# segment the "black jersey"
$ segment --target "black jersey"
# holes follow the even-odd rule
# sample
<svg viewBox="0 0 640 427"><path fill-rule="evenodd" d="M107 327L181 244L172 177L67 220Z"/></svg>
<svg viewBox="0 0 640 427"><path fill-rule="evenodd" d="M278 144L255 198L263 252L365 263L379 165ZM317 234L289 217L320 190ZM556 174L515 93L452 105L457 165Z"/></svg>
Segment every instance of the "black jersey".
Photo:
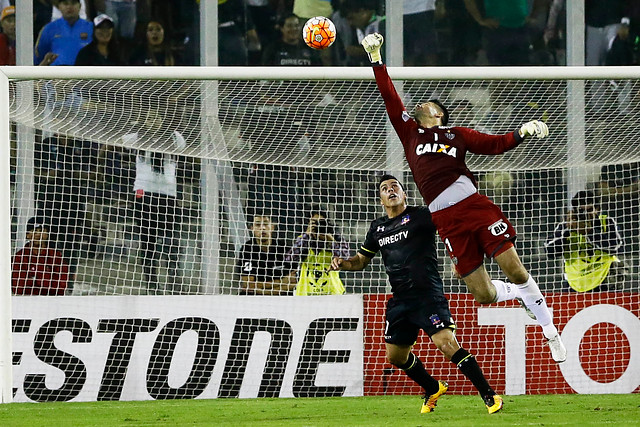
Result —
<svg viewBox="0 0 640 427"><path fill-rule="evenodd" d="M255 276L257 281L264 282L269 282L279 279L289 271L284 271L284 258L286 251L286 244L282 241L274 241L268 252L263 252L253 237L243 246L238 263L239 273L242 276Z"/></svg>
<svg viewBox="0 0 640 427"><path fill-rule="evenodd" d="M381 252L386 271L390 282L394 298L399 299L429 296L430 298L444 296L443 284L438 271L435 237L435 228L428 208L422 207L409 206L402 214L390 219L386 216L373 221L368 232L364 243L358 251L369 258L373 257L377 252Z"/></svg>

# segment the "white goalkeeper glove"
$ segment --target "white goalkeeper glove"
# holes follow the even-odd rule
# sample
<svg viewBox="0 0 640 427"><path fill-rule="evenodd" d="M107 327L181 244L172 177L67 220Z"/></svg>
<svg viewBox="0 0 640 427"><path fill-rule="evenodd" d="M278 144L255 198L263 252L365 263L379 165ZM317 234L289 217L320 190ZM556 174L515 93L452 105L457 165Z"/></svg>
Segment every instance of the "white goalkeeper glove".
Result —
<svg viewBox="0 0 640 427"><path fill-rule="evenodd" d="M538 138L543 138L547 137L549 133L548 126L543 122L538 120L534 120L522 125L519 131L520 136L524 137L531 136L535 136Z"/></svg>
<svg viewBox="0 0 640 427"><path fill-rule="evenodd" d="M378 33L374 33L368 35L363 39L361 43L364 49L367 53L369 57L371 63L381 63L382 59L380 51L384 40L382 35Z"/></svg>

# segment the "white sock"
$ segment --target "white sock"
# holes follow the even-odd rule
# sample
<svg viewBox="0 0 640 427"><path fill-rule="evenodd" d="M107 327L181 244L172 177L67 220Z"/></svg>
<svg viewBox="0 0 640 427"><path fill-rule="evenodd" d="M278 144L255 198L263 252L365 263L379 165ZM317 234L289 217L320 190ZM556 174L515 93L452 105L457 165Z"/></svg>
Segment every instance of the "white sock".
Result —
<svg viewBox="0 0 640 427"><path fill-rule="evenodd" d="M529 275L528 281L523 284L517 284L519 296L527 307L531 310L536 317L538 323L542 326L545 337L550 338L558 333L552 322L552 316L544 298L540 291L538 286L534 279ZM551 337L547 335L551 333Z"/></svg>
<svg viewBox="0 0 640 427"><path fill-rule="evenodd" d="M553 323L544 326L542 326L544 336L548 339L549 339L557 335L558 335L558 331L556 327L555 327Z"/></svg>
<svg viewBox="0 0 640 427"><path fill-rule="evenodd" d="M499 280L490 280L496 289L496 300L493 302L499 302L511 300L515 299L518 295L518 289L515 285Z"/></svg>

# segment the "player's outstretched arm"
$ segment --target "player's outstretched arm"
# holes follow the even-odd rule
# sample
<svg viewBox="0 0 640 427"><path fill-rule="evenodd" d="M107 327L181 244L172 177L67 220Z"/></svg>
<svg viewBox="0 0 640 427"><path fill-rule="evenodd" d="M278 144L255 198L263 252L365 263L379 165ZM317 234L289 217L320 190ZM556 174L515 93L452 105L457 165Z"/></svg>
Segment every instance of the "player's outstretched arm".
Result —
<svg viewBox="0 0 640 427"><path fill-rule="evenodd" d="M365 256L360 253L356 253L356 255L346 260L342 258L336 257L333 258L331 264L331 269L334 270L359 271L364 269L369 263L371 259Z"/></svg>
<svg viewBox="0 0 640 427"><path fill-rule="evenodd" d="M373 33L368 35L362 40L361 44L368 55L371 63L375 63L382 64L381 50L384 40L383 36L378 33Z"/></svg>
<svg viewBox="0 0 640 427"><path fill-rule="evenodd" d="M535 136L538 138L546 138L549 134L548 126L544 122L537 120L533 120L521 126L521 127L518 131L520 136L524 138L531 136Z"/></svg>

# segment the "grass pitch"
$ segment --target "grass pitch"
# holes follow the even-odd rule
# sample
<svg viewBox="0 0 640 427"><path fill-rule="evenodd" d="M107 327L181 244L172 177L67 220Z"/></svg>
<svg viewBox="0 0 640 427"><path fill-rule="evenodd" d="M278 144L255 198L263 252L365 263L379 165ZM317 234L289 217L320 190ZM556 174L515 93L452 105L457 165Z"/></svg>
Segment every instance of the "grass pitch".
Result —
<svg viewBox="0 0 640 427"><path fill-rule="evenodd" d="M414 396L396 396L345 398L184 400L131 402L43 403L37 404L25 403L0 405L0 426L161 426L165 425L244 426L417 426L438 424L444 426L474 426L489 425L496 426L593 425L640 426L640 394L623 395L572 395L504 396L505 406L501 412L489 416L479 396L442 396L434 413L420 414L421 399Z"/></svg>

